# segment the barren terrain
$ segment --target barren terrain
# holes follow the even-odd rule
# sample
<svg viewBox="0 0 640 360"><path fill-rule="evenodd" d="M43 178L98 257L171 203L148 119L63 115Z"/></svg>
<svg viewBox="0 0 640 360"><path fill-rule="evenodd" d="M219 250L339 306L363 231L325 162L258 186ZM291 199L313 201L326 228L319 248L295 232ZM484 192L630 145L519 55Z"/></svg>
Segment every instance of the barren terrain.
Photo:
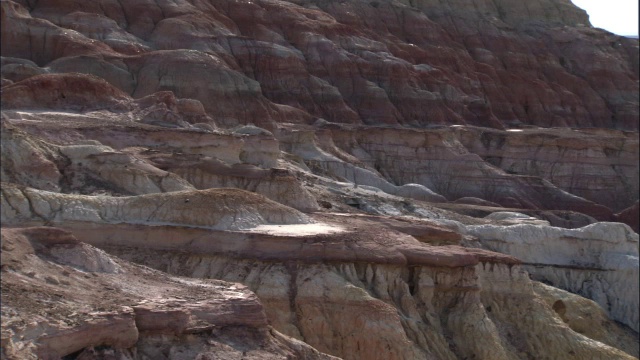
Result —
<svg viewBox="0 0 640 360"><path fill-rule="evenodd" d="M631 359L639 357L638 187L639 42L591 27L587 14L566 0L425 1L208 0L1 0L1 83L2 359L369 359Z"/></svg>

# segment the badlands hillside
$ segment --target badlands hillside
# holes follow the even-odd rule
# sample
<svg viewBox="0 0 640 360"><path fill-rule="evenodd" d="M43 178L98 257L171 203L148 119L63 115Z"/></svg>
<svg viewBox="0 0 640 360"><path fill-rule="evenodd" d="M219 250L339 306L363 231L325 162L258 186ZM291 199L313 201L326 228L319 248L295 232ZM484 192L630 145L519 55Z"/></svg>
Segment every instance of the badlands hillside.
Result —
<svg viewBox="0 0 640 360"><path fill-rule="evenodd" d="M639 136L639 41L591 27L586 13L566 0L1 0L1 194L1 359L118 359L328 359L369 360L635 359L639 357Z"/></svg>

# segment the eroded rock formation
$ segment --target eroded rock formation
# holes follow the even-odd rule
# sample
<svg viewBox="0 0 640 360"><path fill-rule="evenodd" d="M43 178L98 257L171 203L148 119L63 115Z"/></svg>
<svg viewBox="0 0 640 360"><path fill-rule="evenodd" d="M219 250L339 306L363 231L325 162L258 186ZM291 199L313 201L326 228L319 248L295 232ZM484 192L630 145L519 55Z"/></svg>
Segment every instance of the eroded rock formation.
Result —
<svg viewBox="0 0 640 360"><path fill-rule="evenodd" d="M527 264L526 268L533 278L573 292L594 300L610 313L613 318L633 328L638 331L638 313L639 295L635 287L628 285L640 281L638 270L638 235L625 225L616 223L597 223L578 229L563 229L545 226L528 224L519 224L510 226L480 225L466 227L468 233L476 237L489 249L513 255Z"/></svg>
<svg viewBox="0 0 640 360"><path fill-rule="evenodd" d="M586 14L566 0L346 1L284 0L160 1L1 0L2 146L2 356L11 359L103 358L346 359L629 359L638 357L638 41L590 27Z"/></svg>
<svg viewBox="0 0 640 360"><path fill-rule="evenodd" d="M284 359L292 357L315 359L333 359L300 342L278 333L269 326L263 307L254 294L241 285L223 282L178 278L114 258L102 251L81 242L70 233L57 228L45 227L2 229L2 338L3 356L18 359L57 359L70 354L78 358L95 359L109 356L124 359L157 358L167 353L171 359L191 359L196 357L217 356L238 359L244 356L268 359Z"/></svg>

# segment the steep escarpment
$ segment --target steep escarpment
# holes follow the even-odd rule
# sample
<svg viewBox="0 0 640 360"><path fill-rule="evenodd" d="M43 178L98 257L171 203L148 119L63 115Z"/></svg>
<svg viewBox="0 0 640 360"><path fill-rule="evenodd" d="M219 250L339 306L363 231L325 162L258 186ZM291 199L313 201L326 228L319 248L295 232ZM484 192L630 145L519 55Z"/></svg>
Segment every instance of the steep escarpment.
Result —
<svg viewBox="0 0 640 360"><path fill-rule="evenodd" d="M638 356L638 41L590 27L586 13L565 0L467 0L293 1L1 0L1 83L2 358L243 359L630 359Z"/></svg>

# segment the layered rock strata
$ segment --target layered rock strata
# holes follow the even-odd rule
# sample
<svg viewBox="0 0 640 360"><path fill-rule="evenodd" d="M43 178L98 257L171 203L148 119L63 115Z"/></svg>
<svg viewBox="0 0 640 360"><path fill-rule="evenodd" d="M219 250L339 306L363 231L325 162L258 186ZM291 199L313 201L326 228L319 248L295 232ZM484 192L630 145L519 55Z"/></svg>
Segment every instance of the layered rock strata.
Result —
<svg viewBox="0 0 640 360"><path fill-rule="evenodd" d="M625 225L617 223L597 223L578 229L563 229L539 225L525 224L507 226L485 225L467 226L467 233L478 238L481 243L489 249L514 256L523 261L525 269L531 274L532 278L581 295L595 301L615 319L638 331L639 278L638 257L638 235Z"/></svg>
<svg viewBox="0 0 640 360"><path fill-rule="evenodd" d="M473 355L483 358L516 358L532 353L553 357L569 352L597 358L626 357L623 352L578 334L565 325L552 309L537 301L526 272L522 271L517 259L497 253L451 245L439 246L429 245L431 238L438 244L445 235L453 245L463 239L452 237L452 231L419 223L408 226L391 219L325 216L315 218L315 223L294 225L295 219L285 220L292 225L259 226L243 231L214 231L195 223L180 227L155 223L141 224L124 223L112 224L94 220L74 221L70 218L60 223L83 239L121 257L171 273L193 277L215 278L241 282L249 286L266 306L267 316L278 330L304 341L321 351L345 358L457 358ZM4 189L3 201L15 204L20 194ZM13 223L19 218L15 213L4 212L3 222ZM507 328L523 337L517 341L500 331ZM74 201L90 204L91 198L75 196ZM469 328L469 317L477 318L479 322ZM406 233L423 234L421 242ZM537 313L533 322L525 314ZM123 198L124 203L137 203L132 199ZM170 197L184 198L183 192ZM32 217L31 223L43 221ZM54 204L58 199L47 199Z"/></svg>
<svg viewBox="0 0 640 360"><path fill-rule="evenodd" d="M553 174L539 170L548 165L562 172L577 165L562 157L568 165L556 166L558 162L520 162L537 171L534 176L514 174L512 170L497 170L492 159L471 143L466 147L461 144L471 138L459 129L430 131L380 129L363 133L353 130L332 128L330 132L281 129L277 134L279 141L266 133L214 133L191 129L181 130L184 138L196 137L198 146L176 135L176 130L163 130L131 121L111 112L90 115L52 112L41 113L6 111L4 125L6 159L22 150L12 150L13 134L18 128L62 145L75 144L63 148L40 143L35 148L43 147L51 163L67 162L71 166L64 176L56 175L44 184L23 183L45 189L59 188L62 181L77 189L91 179L109 184L119 194L133 194L226 186L242 188L260 193L272 199L305 211L317 209L317 204L305 188L299 186L296 173L311 170L342 180L373 187L394 195L435 202L446 201L442 194L451 199L472 196L496 201L507 207L539 209L571 210L591 215L601 220L610 220L614 218L610 209L566 192L543 179L555 179ZM635 191L633 166L630 162L633 151L605 157L608 138L585 134L604 147L598 169L617 169L602 188L594 187L590 194L597 198L613 199L627 197ZM271 167L287 168L278 150L279 146L304 161L304 167L292 171L265 171ZM115 122L110 131L100 131L90 124L96 118L112 118ZM630 148L638 145L632 135L621 143ZM57 170L50 164L52 173L63 171L60 164ZM84 141L87 145L76 147L76 141ZM538 133L525 131L520 137ZM389 154L385 149L398 148ZM571 136L561 137L570 142ZM479 157L473 150L486 157ZM129 149L140 146L144 149Z"/></svg>
<svg viewBox="0 0 640 360"><path fill-rule="evenodd" d="M554 129L539 129L535 130L513 129L507 132L469 127L456 127L457 139L471 152L478 155L490 164L500 168L509 174L529 175L544 178L558 187L570 193L609 207L617 211L631 206L637 196L639 183L636 158L639 151L637 133L600 129L588 129L561 133Z"/></svg>
<svg viewBox="0 0 640 360"><path fill-rule="evenodd" d="M247 229L262 224L304 224L310 221L304 214L269 200L264 197L246 191L235 189L217 189L186 191L130 197L111 197L62 194L18 187L10 184L2 184L2 218L9 225L17 225L26 221L42 221L46 223L83 222L114 224L180 225L219 230Z"/></svg>
<svg viewBox="0 0 640 360"><path fill-rule="evenodd" d="M579 178L591 199L619 206L635 198L637 187L637 164L632 164L638 143L637 133L618 137L627 150L617 155L606 156L612 139L588 133L573 132L556 138L560 142L591 140L593 145L590 150L598 160L588 171L595 174L590 178L603 186L592 185L581 165L569 161L579 156L579 151L572 155L566 150L554 144L534 144L536 138L541 139L545 136L536 131L508 132L500 132L503 143L512 137L529 140L522 150L508 150L513 158L520 151L533 155L521 160L512 160L508 168L506 158L502 169L497 167L502 162L483 149L494 147L492 140L485 141L480 129L456 127L429 131L421 130L370 128L362 132L360 128L324 125L325 130L317 132L298 130L282 134L280 138L286 149L327 173L361 185L375 186L388 193L399 194L398 190L385 179L397 184L415 183L426 187L420 200L437 201L436 195L426 195L432 189L452 200L465 197L477 197L509 207L518 208L557 210L572 210L590 215L600 220L611 220L613 215L611 209L576 195L576 186L566 185L562 174L572 170L574 184ZM542 157L546 151L561 151L563 155L548 161L537 159L536 152ZM527 167L521 170L512 170L518 166ZM466 136L471 132L479 136ZM558 188L556 182L566 187ZM354 162L362 167L353 167Z"/></svg>
<svg viewBox="0 0 640 360"><path fill-rule="evenodd" d="M585 14L567 2L537 2L526 7L514 1L495 3L465 1L444 5L432 1L367 3L358 1L343 3L303 1L294 3L277 1L204 3L183 1L170 4L158 4L151 10L139 2L118 3L112 0L99 6L77 1L61 3L4 1L3 10L2 56L33 61L8 63L6 79L13 82L31 73L76 71L100 76L136 98L162 90L174 91L178 97L198 99L210 115L225 125L250 122L273 126L274 122L308 122L314 117L349 123L423 125L430 123L466 123L500 128L513 122L546 126L604 127L637 130L637 42L589 27Z"/></svg>
<svg viewBox="0 0 640 360"><path fill-rule="evenodd" d="M84 359L112 358L139 359L168 357L174 359L192 359L198 357L208 357L278 359L290 358L333 359L300 342L278 333L268 325L263 307L254 294L242 285L216 281L177 278L114 258L91 246L81 242L70 233L56 227L2 229L2 356L11 359L57 359L68 356Z"/></svg>
<svg viewBox="0 0 640 360"><path fill-rule="evenodd" d="M618 220L638 229L638 41L591 28L585 13L566 0L347 1L281 0L159 1L1 0L2 160L2 358L161 358L346 359L629 359L638 356L638 235ZM134 265L126 259L163 271Z"/></svg>
<svg viewBox="0 0 640 360"><path fill-rule="evenodd" d="M513 260L496 254L478 253L479 265L453 266L450 262L435 267L432 261L404 265L379 263L380 259L362 259L358 250L353 260L333 248L330 264L310 262L306 256L295 259L267 257L269 262L249 258L245 260L204 253L201 246L199 252L176 255L170 251L150 251L147 244L124 247L104 238L99 241L114 254L172 273L209 278L220 278L244 283L256 292L267 308L267 315L277 329L306 342L322 351L348 359L370 358L375 359L413 358L454 359L472 355L481 358L518 358L533 353L547 357L561 356L569 352L595 358L622 357L626 356L569 329L555 312L535 295L527 276ZM633 336L627 330L619 329L625 335L625 346L633 348Z"/></svg>
<svg viewBox="0 0 640 360"><path fill-rule="evenodd" d="M579 166L573 159L583 158L578 151L573 155L552 143L523 145L519 151L508 150L508 154L530 154L534 147L540 155L550 150L563 153L550 160L535 159L508 160L487 151L481 141L471 143L476 128L429 131L385 129L364 132L334 128L329 131L281 130L278 134L279 141L266 134L253 135L210 133L184 129L184 137L197 138L198 147L191 142L178 140L179 136L168 137L172 132L149 128L127 121L105 133L86 123L97 116L104 118L107 114L68 116L63 119L62 114L28 114L5 112L11 123L31 133L54 138L56 142L72 143L69 131L77 137L97 140L118 150L140 145L159 152L135 152L137 159L123 161L129 172L141 167L131 163L141 160L148 162L147 168L158 167L155 172L163 182L171 181L166 190L187 189L189 185L176 183L165 170L181 175L198 188L230 186L248 189L303 210L313 210L318 206L287 172L280 172L281 176L253 167L266 168L277 166L279 159L278 146L299 157L309 169L360 185L372 186L391 194L422 200L439 202L446 201L439 193L450 199L465 197L478 197L516 208L570 210L584 213L602 220L613 220L612 210L586 198L620 207L632 199L637 189L636 163L631 163L638 143L636 134L618 138L627 151L611 153L611 137L585 133L577 136L570 134L557 138L556 142L593 143L590 149L599 164ZM85 163L84 171L99 166L108 167L109 162L116 166L113 171L122 171L122 160L111 160L106 156L110 149L85 147L87 154L75 152L76 162L69 156L74 148L62 151L72 164ZM543 132L526 130L518 133L504 132L497 139L485 141L489 149L509 139L543 139ZM133 174L134 179L119 179L118 188L140 181ZM48 123L54 119L70 125L64 131ZM296 189L297 195L287 198L283 193L287 187ZM143 192L159 191L157 179ZM98 164L91 160L82 156L100 156ZM172 151L171 157L163 155L163 151ZM124 189L126 194L137 193L131 189ZM581 192L586 199L573 195ZM595 174L590 177L584 175L587 171Z"/></svg>

